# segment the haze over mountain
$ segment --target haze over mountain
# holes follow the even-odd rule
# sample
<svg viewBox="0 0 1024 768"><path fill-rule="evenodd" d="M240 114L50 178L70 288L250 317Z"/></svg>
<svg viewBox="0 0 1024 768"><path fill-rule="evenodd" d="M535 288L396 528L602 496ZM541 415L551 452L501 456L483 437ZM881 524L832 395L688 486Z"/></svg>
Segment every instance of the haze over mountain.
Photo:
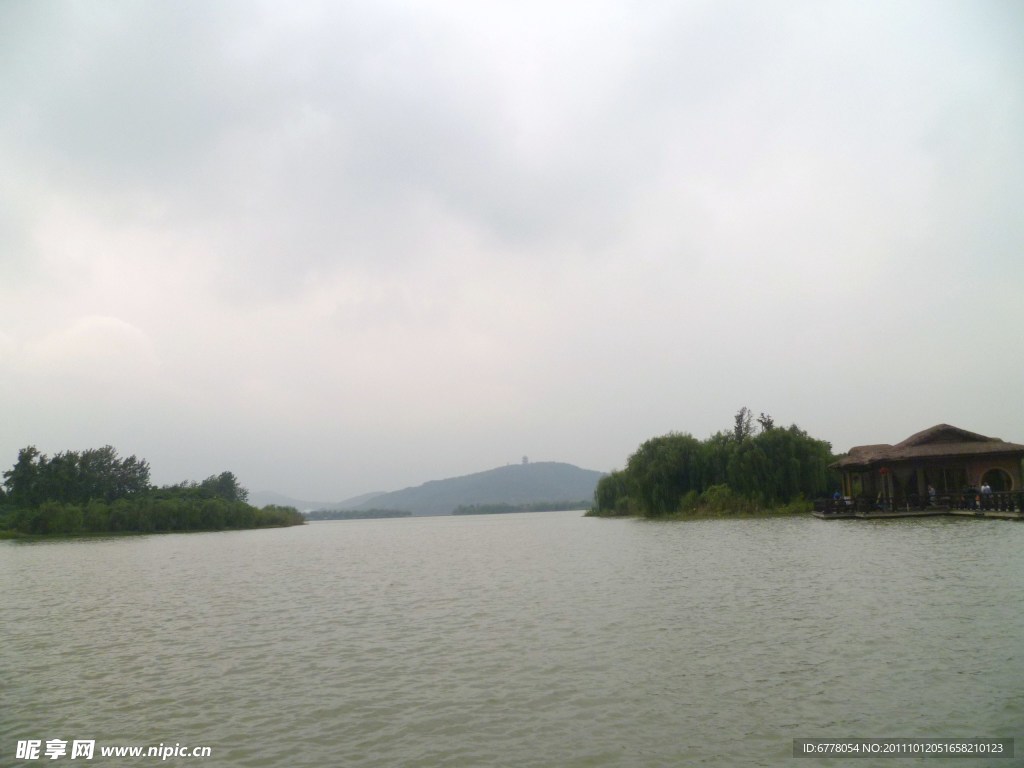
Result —
<svg viewBox="0 0 1024 768"><path fill-rule="evenodd" d="M270 504L295 507L301 511L308 511L327 508L338 509L354 509L368 501L382 494L382 492L375 492L367 493L338 502L314 501L294 498L272 491L259 491L249 493L249 502L259 508Z"/></svg>
<svg viewBox="0 0 1024 768"><path fill-rule="evenodd" d="M589 501L592 497L597 483L604 473L580 468L570 464L558 462L539 462L505 466L469 475L428 482L418 486L375 496L357 507L359 509L390 509L411 511L415 515L448 514L460 505L503 504L529 504L542 502Z"/></svg>

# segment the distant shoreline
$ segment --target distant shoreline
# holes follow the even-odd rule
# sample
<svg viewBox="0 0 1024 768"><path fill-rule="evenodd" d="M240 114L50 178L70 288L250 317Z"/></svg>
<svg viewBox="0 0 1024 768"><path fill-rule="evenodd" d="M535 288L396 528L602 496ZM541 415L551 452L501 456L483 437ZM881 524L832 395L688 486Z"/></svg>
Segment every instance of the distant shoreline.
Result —
<svg viewBox="0 0 1024 768"><path fill-rule="evenodd" d="M304 521L242 528L233 527L213 528L141 530L99 531L85 531L42 533L27 533L12 529L6 529L0 530L0 541L38 541L118 538L142 536L161 536L167 534L194 534L262 530L268 530L306 525Z"/></svg>
<svg viewBox="0 0 1024 768"><path fill-rule="evenodd" d="M587 510L591 504L587 501L577 500L575 501L538 502L522 504L493 503L487 504L475 504L461 505L455 508L450 514L454 515L508 514L523 512L551 512L562 511Z"/></svg>
<svg viewBox="0 0 1024 768"><path fill-rule="evenodd" d="M385 510L373 509L371 510L316 510L303 514L307 521L351 520L360 519L386 519L411 517L414 513L404 510Z"/></svg>

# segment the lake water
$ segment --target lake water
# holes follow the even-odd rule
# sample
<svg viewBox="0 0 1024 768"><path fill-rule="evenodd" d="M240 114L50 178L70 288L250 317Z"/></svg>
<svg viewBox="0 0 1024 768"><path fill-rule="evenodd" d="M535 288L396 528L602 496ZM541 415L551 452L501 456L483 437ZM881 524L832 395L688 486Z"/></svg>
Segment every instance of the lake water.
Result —
<svg viewBox="0 0 1024 768"><path fill-rule="evenodd" d="M0 544L0 765L414 766L589 766L799 766L852 764L846 759L793 759L795 738L984 737L1017 738L1017 755L1024 754L1024 523L938 518L897 521L820 521L813 518L669 523L584 518L579 511L504 515L323 522L291 529ZM15 760L18 740L96 740L94 760ZM100 758L99 745L169 745L210 746L212 758ZM1018 759L947 759L938 765L1023 765ZM908 764L909 760L860 759L853 766Z"/></svg>

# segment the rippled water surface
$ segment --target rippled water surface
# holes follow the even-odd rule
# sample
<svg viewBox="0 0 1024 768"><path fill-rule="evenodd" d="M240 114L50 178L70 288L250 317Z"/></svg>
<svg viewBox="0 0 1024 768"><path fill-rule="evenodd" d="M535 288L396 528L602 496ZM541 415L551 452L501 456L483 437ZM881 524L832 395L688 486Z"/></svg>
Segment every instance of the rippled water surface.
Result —
<svg viewBox="0 0 1024 768"><path fill-rule="evenodd" d="M821 521L811 518L673 523L588 519L573 512L326 522L279 530L0 544L0 765L14 765L18 739L95 739L97 744L210 745L212 758L167 760L164 765L257 766L641 766L846 765L846 760L793 760L792 739L827 737L1015 737L1024 756L1024 523L940 518L899 521ZM1024 760L945 760L938 765L1007 766ZM26 761L24 765L105 764L98 754L92 761ZM156 758L119 758L108 765L154 765Z"/></svg>

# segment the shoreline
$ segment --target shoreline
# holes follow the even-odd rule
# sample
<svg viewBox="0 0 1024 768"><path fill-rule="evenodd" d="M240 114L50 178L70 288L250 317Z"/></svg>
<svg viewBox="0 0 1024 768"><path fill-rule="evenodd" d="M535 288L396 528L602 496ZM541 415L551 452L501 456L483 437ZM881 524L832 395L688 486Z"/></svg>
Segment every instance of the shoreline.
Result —
<svg viewBox="0 0 1024 768"><path fill-rule="evenodd" d="M648 521L682 521L716 519L761 519L807 515L811 513L811 508L792 509L788 507L779 507L763 510L700 510L674 513L669 515L651 516L640 514L619 515L615 514L603 514L589 509L584 516L599 519L632 519Z"/></svg>

